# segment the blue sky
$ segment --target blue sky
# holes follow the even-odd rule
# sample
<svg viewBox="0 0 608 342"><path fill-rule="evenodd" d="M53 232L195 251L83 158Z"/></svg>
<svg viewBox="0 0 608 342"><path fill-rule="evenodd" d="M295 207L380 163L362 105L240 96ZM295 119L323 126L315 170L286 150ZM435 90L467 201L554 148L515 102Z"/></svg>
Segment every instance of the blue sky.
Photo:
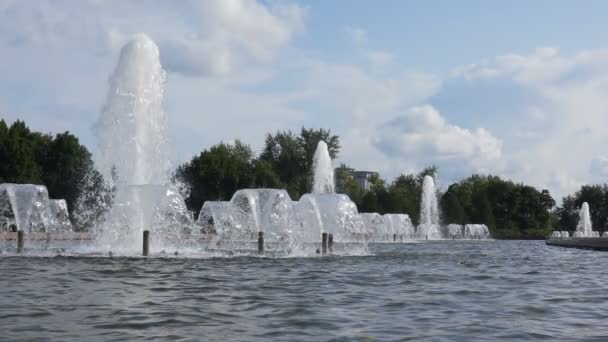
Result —
<svg viewBox="0 0 608 342"><path fill-rule="evenodd" d="M608 29L606 1L512 1L506 2L470 1L279 1L223 0L166 2L152 0L140 2L77 0L33 1L3 0L0 5L0 117L10 120L22 119L38 130L56 132L70 130L94 151L97 143L91 129L105 100L109 79L121 47L136 33L146 33L157 43L168 78L164 102L177 163L221 140L242 139L259 150L266 132L281 129L297 130L301 126L329 128L341 136L344 147L339 160L360 169L378 170L389 179L403 172L414 172L431 163L440 166L440 186L475 172L491 173L551 190L559 198L587 182L604 182L608 176L608 95L608 50L603 38Z"/></svg>

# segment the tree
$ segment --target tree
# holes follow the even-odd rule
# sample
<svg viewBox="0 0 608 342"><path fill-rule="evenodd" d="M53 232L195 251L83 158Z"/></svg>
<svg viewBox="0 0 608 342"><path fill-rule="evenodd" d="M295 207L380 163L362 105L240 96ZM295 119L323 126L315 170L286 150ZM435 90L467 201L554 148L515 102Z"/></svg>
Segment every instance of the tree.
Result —
<svg viewBox="0 0 608 342"><path fill-rule="evenodd" d="M418 222L420 214L420 187L417 181L413 175L400 175L392 182L388 189L390 196L389 208L390 212L408 214L412 221L413 222Z"/></svg>
<svg viewBox="0 0 608 342"><path fill-rule="evenodd" d="M102 195L107 189L102 176L95 170L91 154L79 141L77 137L67 132L53 136L31 131L23 121L16 121L9 128L4 120L0 120L0 183L27 183L45 185L51 198L66 200L71 217L74 222L76 229L83 229L91 225L81 220L84 211L95 211L98 215L108 206ZM88 195L88 200L81 200Z"/></svg>
<svg viewBox="0 0 608 342"><path fill-rule="evenodd" d="M608 230L608 185L605 184L601 185L584 185L576 192L572 196L567 196L562 200L562 204L556 211L557 223L561 230L574 230L579 220L579 211L583 203L586 202L589 204L593 229L602 232Z"/></svg>
<svg viewBox="0 0 608 342"><path fill-rule="evenodd" d="M318 130L302 128L299 136L289 131L280 131L272 135L267 133L265 144L259 159L264 161L270 165L279 179L293 199L298 199L301 195L310 191L312 186L312 180L313 158L318 143L321 139L327 143L330 157L334 158L338 155L340 147L339 137L331 134L329 130L320 129Z"/></svg>
<svg viewBox="0 0 608 342"><path fill-rule="evenodd" d="M252 187L254 183L256 174L254 172L253 153L250 147L237 140L234 144L221 143L213 146L209 149L202 152L188 163L180 166L176 172L174 178L191 189L190 196L185 199L189 208L198 213L206 200L229 200L236 191L240 189ZM258 169L259 176L264 174L263 169ZM266 180L272 178L271 176L264 178Z"/></svg>
<svg viewBox="0 0 608 342"><path fill-rule="evenodd" d="M544 238L552 229L553 218L551 210L556 203L547 190L539 191L533 187L506 181L494 176L474 175L450 186L441 199L441 207L448 223L482 223L489 226L494 237L524 238Z"/></svg>
<svg viewBox="0 0 608 342"><path fill-rule="evenodd" d="M337 135L332 135L330 130L318 129L320 130L301 128L300 136L297 139L303 150L304 154L304 169L309 171L308 188L306 190L310 189L312 185L313 158L319 141L323 141L327 144L330 157L333 159L337 158L340 148L341 148L339 138Z"/></svg>
<svg viewBox="0 0 608 342"><path fill-rule="evenodd" d="M338 167L334 170L335 174L336 192L341 193L348 195L351 200L355 203L361 213L361 204L363 199L366 192L364 190L353 176L354 169L347 165L343 163Z"/></svg>
<svg viewBox="0 0 608 342"><path fill-rule="evenodd" d="M444 215L443 219L447 222L463 225L470 222L467 216L463 207L455 193L449 190L446 193L441 199L441 207L445 208L443 213Z"/></svg>
<svg viewBox="0 0 608 342"><path fill-rule="evenodd" d="M293 199L297 199L303 194L302 189L306 187L306 178L307 172L306 167L304 150L298 139L291 131L286 132L279 132L274 135L267 134L265 145L259 159L264 161L270 165Z"/></svg>

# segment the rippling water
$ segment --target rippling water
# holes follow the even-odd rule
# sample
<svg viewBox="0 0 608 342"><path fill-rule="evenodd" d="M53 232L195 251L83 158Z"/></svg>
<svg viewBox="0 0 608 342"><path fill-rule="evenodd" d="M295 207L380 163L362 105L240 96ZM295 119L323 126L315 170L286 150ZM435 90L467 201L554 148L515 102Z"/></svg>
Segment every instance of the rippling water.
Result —
<svg viewBox="0 0 608 342"><path fill-rule="evenodd" d="M229 341L233 340L338 341L377 341L414 339L467 341L472 340L608 340L608 253L548 247L541 241L451 241L408 244L371 245L372 256L343 257L275 258L244 257L203 259L166 258L20 257L0 257L0 340L14 341L23 340L86 341L105 340L182 340Z"/></svg>

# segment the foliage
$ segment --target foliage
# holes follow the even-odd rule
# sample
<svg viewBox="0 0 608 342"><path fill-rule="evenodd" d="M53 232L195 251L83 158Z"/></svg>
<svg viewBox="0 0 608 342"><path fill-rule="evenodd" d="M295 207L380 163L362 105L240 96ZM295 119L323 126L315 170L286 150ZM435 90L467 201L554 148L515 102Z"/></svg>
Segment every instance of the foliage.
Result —
<svg viewBox="0 0 608 342"><path fill-rule="evenodd" d="M339 138L327 130L318 130L302 128L299 136L291 132L278 132L273 135L268 134L260 156L256 157L249 146L237 140L234 144L219 143L204 151L189 162L178 167L174 179L190 188L190 195L185 199L189 209L198 213L206 200L229 200L237 190L245 188L283 188L287 190L292 198L297 199L303 194L309 192L312 184L310 172L316 147L320 139L327 142L330 156L337 157L340 147Z"/></svg>
<svg viewBox="0 0 608 342"><path fill-rule="evenodd" d="M417 224L420 216L420 202L424 177L428 175L435 177L437 173L437 168L433 166L424 169L416 175L410 174L403 174L399 176L391 183L387 185L386 181L376 175L367 180L372 184L369 191L364 191L356 181L352 177L352 171L353 169L343 164L336 171L337 184L346 184L339 188L353 200L357 206L360 212L376 212L381 214L392 213L400 213L409 215L413 223Z"/></svg>
<svg viewBox="0 0 608 342"><path fill-rule="evenodd" d="M567 196L563 199L562 204L556 211L557 219L557 225L560 230L567 230L571 231L576 228L579 218L579 211L583 203L586 202L589 204L593 229L602 232L608 230L608 185L605 184L601 185L585 185L572 195Z"/></svg>
<svg viewBox="0 0 608 342"><path fill-rule="evenodd" d="M330 157L336 158L340 149L339 137L331 134L329 130L320 129L318 130L302 128L298 136L290 131L284 132L278 132L273 135L267 134L265 144L259 159L266 162L274 171L278 179L288 192L293 199L297 199L305 193L309 192L312 186L312 180L313 158L318 143L321 139L327 143Z"/></svg>
<svg viewBox="0 0 608 342"><path fill-rule="evenodd" d="M53 136L31 131L23 121L16 121L9 128L4 120L0 120L0 183L28 183L45 185L48 189L51 198L66 199L73 220L76 220L79 210L84 210L87 202L87 210L94 209L90 206L98 206L92 201L82 201L81 206L76 206L82 196L89 195L101 196L106 189L102 176L95 170L91 154L79 141L76 137L67 132ZM101 208L95 208L99 215Z"/></svg>
<svg viewBox="0 0 608 342"><path fill-rule="evenodd" d="M547 190L539 191L533 187L507 181L495 176L487 176L473 175L473 176L451 185L443 195L440 201L444 216L443 221L451 223L480 223L488 225L494 237L524 238L541 238L547 235L552 229L551 209L555 206L555 202Z"/></svg>
<svg viewBox="0 0 608 342"><path fill-rule="evenodd" d="M336 159L341 147L339 137L327 130L302 128L298 135L288 130L267 135L260 155L256 156L249 145L237 140L233 143L220 143L205 150L188 162L178 167L174 175L175 180L190 189L186 202L191 211L198 212L206 200L229 200L239 188L285 188L294 200L311 190L312 180L313 158L318 142L323 139L328 145L330 156ZM578 210L583 202L589 202L594 229L604 231L608 223L608 185L583 186L578 192L563 199L563 205L551 212L556 203L547 190L539 191L533 187L504 180L494 176L474 175L449 186L443 194L438 192L443 223L483 223L489 226L494 237L517 238L538 238L547 235L555 223L563 230L573 230L578 220ZM24 122L18 121L9 126L0 119L0 182L29 183L46 185L52 198L65 198L77 227L84 229L94 224L111 204L114 190L95 169L89 151L81 145L76 137L67 132L52 136L30 131ZM334 170L338 191L349 195L361 212L396 213L408 214L414 224L418 224L423 179L427 174L437 178L438 169L434 166L427 167L417 174L401 174L390 183L376 175L369 178L370 189L363 189L353 175L353 168L343 164Z"/></svg>
<svg viewBox="0 0 608 342"><path fill-rule="evenodd" d="M253 153L250 147L237 140L234 144L222 143L212 146L209 150L205 150L189 162L180 166L175 173L176 180L185 184L190 188L190 196L185 200L190 210L199 211L206 200L229 200L236 190L253 186L256 176L260 176L265 181L273 179L273 175L267 175L268 169L265 165L253 162Z"/></svg>

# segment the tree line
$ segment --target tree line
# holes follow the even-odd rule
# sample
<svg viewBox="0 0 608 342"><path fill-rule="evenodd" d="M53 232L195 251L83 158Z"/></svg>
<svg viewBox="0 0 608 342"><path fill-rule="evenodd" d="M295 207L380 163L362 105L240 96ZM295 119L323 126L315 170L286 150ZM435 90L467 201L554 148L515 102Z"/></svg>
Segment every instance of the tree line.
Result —
<svg viewBox="0 0 608 342"><path fill-rule="evenodd" d="M197 214L206 200L229 200L237 190L245 188L285 188L295 201L312 188L312 171L313 157L318 141L323 140L328 144L330 156L334 159L338 156L341 148L340 138L329 130L302 128L299 132L281 131L267 135L260 153L256 154L248 144L238 140L233 143L221 142L206 149L175 169L173 180L189 189L185 199L190 210ZM590 204L594 229L601 231L608 230L608 185L585 185L577 192L564 198L561 205L557 206L549 191L487 175L472 175L437 192L443 223L477 223L489 225L493 236L500 238L543 238L554 229L574 231L578 218L578 211L583 201ZM95 168L91 154L76 137L68 132L52 135L31 131L23 121L16 121L10 126L0 119L0 183L29 183L47 185L51 198L66 198L73 222L78 228L85 229L94 223L111 201L112 189ZM360 212L397 213L408 214L415 225L419 223L422 181L426 175L437 176L439 170L432 165L415 174L402 174L389 182L377 175L370 177L370 189L363 189L353 176L353 168L343 164L334 169L338 191L347 194L356 204Z"/></svg>
<svg viewBox="0 0 608 342"><path fill-rule="evenodd" d="M185 202L191 210L198 213L205 201L214 200L229 200L237 190L245 188L276 188L285 189L293 199L297 199L302 195L310 191L312 184L312 171L313 157L318 143L321 139L327 143L330 156L336 158L341 147L339 137L324 129L310 129L302 128L298 134L288 131L280 131L274 134L267 134L264 146L260 154L256 156L250 146L238 140L233 143L220 143L204 150L190 161L178 167L173 178L190 190Z"/></svg>
<svg viewBox="0 0 608 342"><path fill-rule="evenodd" d="M51 198L66 200L73 224L82 228L89 226L101 215L103 210L101 203L109 201L108 188L100 173L95 169L91 154L85 146L81 145L78 138L68 132L52 135L31 131L23 121L16 121L9 127L4 120L0 120L0 183L13 183L45 185Z"/></svg>

